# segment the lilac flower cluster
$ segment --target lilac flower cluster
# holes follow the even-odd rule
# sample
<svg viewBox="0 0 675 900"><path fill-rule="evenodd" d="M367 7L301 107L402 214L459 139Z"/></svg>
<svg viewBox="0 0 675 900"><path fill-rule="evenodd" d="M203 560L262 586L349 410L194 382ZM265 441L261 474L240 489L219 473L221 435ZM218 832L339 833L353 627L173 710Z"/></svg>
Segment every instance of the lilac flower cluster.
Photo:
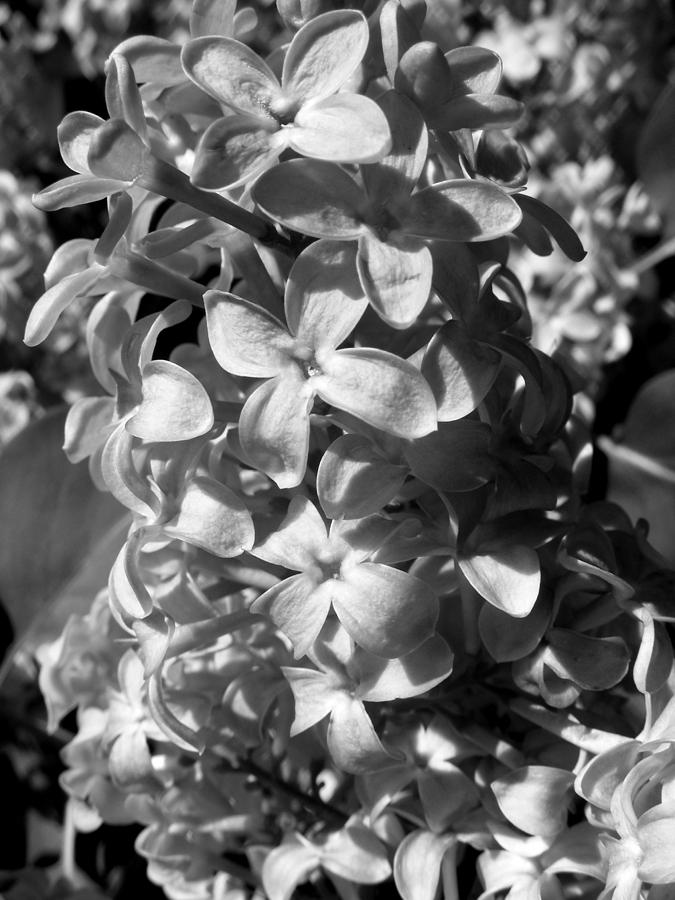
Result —
<svg viewBox="0 0 675 900"><path fill-rule="evenodd" d="M52 727L77 708L79 732L64 750L64 785L75 827L86 832L103 822L143 824L136 848L169 898L290 898L306 880L325 896L359 897L362 886L392 881L403 900L458 899L458 877L471 884L471 896L665 898L672 889L675 668L667 623L675 620L671 577L638 528L614 505L582 503L591 446L564 370L533 344L525 294L508 261L512 241L559 247L574 261L584 257L580 241L566 221L526 191L527 167L522 149L503 131L521 116L521 104L498 92L502 63L492 51L471 47L448 51L421 37L425 4L388 0L370 15L328 3L277 2L293 39L265 60L235 37L235 3L194 0L187 41L132 37L114 50L107 67L108 121L86 112L68 114L58 130L62 156L75 174L38 193L36 203L47 210L108 198L109 222L98 241L73 240L55 252L25 334L30 346L45 340L66 308L88 298L87 344L100 394L76 401L67 418L65 448L71 461L89 460L93 481L128 510L129 529L104 590L87 616L71 617L60 640L40 649L41 681ZM157 338L185 321L194 307L204 311L198 339L158 359ZM148 290L167 299L161 312L139 316L140 299Z"/></svg>

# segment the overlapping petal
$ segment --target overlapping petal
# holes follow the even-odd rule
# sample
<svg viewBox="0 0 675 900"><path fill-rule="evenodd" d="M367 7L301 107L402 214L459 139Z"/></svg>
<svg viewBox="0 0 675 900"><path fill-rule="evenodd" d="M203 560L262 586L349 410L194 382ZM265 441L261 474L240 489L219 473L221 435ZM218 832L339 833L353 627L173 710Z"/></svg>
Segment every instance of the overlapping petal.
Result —
<svg viewBox="0 0 675 900"><path fill-rule="evenodd" d="M384 242L369 231L360 236L358 248L358 271L364 288L373 307L380 316L393 327L403 328L408 326L415 320L426 304L430 294L432 278L432 262L430 250L421 242L413 238L399 237L395 242Z"/></svg>
<svg viewBox="0 0 675 900"><path fill-rule="evenodd" d="M295 117L293 127L288 129L287 136L290 147L300 154L317 159L339 162L368 163L381 158L389 148L391 141L387 120L376 103L368 98L357 94L339 94L316 103L312 102L302 106Z"/></svg>

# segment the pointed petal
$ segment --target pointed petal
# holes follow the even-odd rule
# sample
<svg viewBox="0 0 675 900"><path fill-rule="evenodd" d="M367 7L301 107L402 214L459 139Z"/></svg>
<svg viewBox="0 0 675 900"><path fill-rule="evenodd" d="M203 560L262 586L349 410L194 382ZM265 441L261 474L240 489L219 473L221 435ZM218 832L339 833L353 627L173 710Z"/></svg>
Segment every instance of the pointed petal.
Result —
<svg viewBox="0 0 675 900"><path fill-rule="evenodd" d="M437 402L439 421L446 422L464 418L482 402L496 379L501 363L500 353L470 337L460 323L450 320L434 335L427 348L422 365L422 372L431 387Z"/></svg>
<svg viewBox="0 0 675 900"><path fill-rule="evenodd" d="M75 172L82 174L89 174L87 155L92 134L104 121L101 117L85 111L77 111L67 114L58 126L57 133L60 151L65 164Z"/></svg>
<svg viewBox="0 0 675 900"><path fill-rule="evenodd" d="M138 135L142 140L147 141L147 127L142 100L136 81L135 74L128 59L124 55L113 52L107 62L107 73L105 87L105 98L110 117L124 120Z"/></svg>
<svg viewBox="0 0 675 900"><path fill-rule="evenodd" d="M536 551L521 545L514 545L507 549L487 554L478 554L458 559L459 568L474 589L491 604L512 616L520 618L527 616L534 606L539 592L541 576L539 561Z"/></svg>
<svg viewBox="0 0 675 900"><path fill-rule="evenodd" d="M394 860L394 878L396 886L403 900L434 900L439 884L442 860L450 846L454 843L455 839L452 835L438 835L426 830L417 830L406 836L397 849Z"/></svg>
<svg viewBox="0 0 675 900"><path fill-rule="evenodd" d="M336 692L327 733L328 748L334 764L340 769L350 773L357 774L375 770L391 762L391 755L385 750L361 701L351 696L345 691Z"/></svg>
<svg viewBox="0 0 675 900"><path fill-rule="evenodd" d="M392 139L391 149L381 163L363 167L362 172L365 186L370 197L375 203L388 201L399 195L406 197L413 191L427 158L428 144L427 129L423 118L415 104L404 95L395 91L389 91L377 100L387 119Z"/></svg>
<svg viewBox="0 0 675 900"><path fill-rule="evenodd" d="M332 163L317 160L299 159L281 164L262 174L252 189L253 198L263 211L271 217L292 229L311 236L343 239L356 239L363 228L361 211L364 205L363 191L351 177L338 166Z"/></svg>
<svg viewBox="0 0 675 900"><path fill-rule="evenodd" d="M291 737L299 734L318 723L330 713L336 698L336 690L330 686L330 679L325 673L310 669L282 666L281 669L290 686L294 696L295 704L295 716L291 731Z"/></svg>
<svg viewBox="0 0 675 900"><path fill-rule="evenodd" d="M126 422L126 430L133 435L147 441L177 441L188 440L206 433L213 427L214 419L213 409L207 392L195 376L174 363L164 360L153 360L145 366L142 373L142 400L134 415Z"/></svg>
<svg viewBox="0 0 675 900"><path fill-rule="evenodd" d="M334 607L339 619L354 640L368 651L379 657L394 658L410 653L432 635L438 615L438 601L433 591L422 581L393 567L372 563L362 563L352 567L343 567L340 580L335 583Z"/></svg>
<svg viewBox="0 0 675 900"><path fill-rule="evenodd" d="M280 488L294 487L301 482L306 469L309 440L309 414L314 394L309 383L291 369L258 387L249 397L242 410L239 422L239 436L245 453L255 466L274 480Z"/></svg>
<svg viewBox="0 0 675 900"><path fill-rule="evenodd" d="M101 178L94 175L78 174L60 180L42 190L33 196L33 202L36 207L44 211L52 211L97 201L107 197L130 186L131 182L112 178Z"/></svg>
<svg viewBox="0 0 675 900"><path fill-rule="evenodd" d="M293 127L288 130L290 147L302 155L323 160L346 163L371 163L382 158L390 149L391 139L387 120L378 105L372 100L361 95L344 93L302 107L295 118Z"/></svg>
<svg viewBox="0 0 675 900"><path fill-rule="evenodd" d="M307 497L295 496L291 500L286 516L277 528L266 538L257 544L252 551L253 555L274 565L279 565L292 570L300 571L311 570L317 565L317 561L329 550L329 544L326 526L314 504Z"/></svg>
<svg viewBox="0 0 675 900"><path fill-rule="evenodd" d="M296 659L304 656L317 638L326 619L331 605L331 591L323 589L304 572L290 577L269 589L254 601L250 608L252 612L266 615L274 622L275 626L290 639Z"/></svg>
<svg viewBox="0 0 675 900"><path fill-rule="evenodd" d="M268 110L270 104L282 96L279 85L271 69L257 54L243 43L228 37L206 36L189 41L184 45L181 55L181 60L185 73L199 87L215 99L239 111L251 114L274 121Z"/></svg>
<svg viewBox="0 0 675 900"><path fill-rule="evenodd" d="M333 94L347 81L361 61L368 45L369 31L365 16L356 10L341 10L328 12L313 18L302 27L294 37L285 56L282 77L283 92L301 102L310 99L323 99Z"/></svg>
<svg viewBox="0 0 675 900"><path fill-rule="evenodd" d="M215 357L223 369L234 374L257 378L274 376L290 364L290 353L294 342L281 322L261 307L229 293L213 290L205 292L204 299L209 341Z"/></svg>
<svg viewBox="0 0 675 900"><path fill-rule="evenodd" d="M367 438L354 434L346 434L337 439L324 453L317 471L317 493L323 509L332 520L342 516L348 519L366 516L377 512L392 499L404 482L407 472L407 466L389 463Z"/></svg>
<svg viewBox="0 0 675 900"><path fill-rule="evenodd" d="M315 391L326 401L389 433L413 439L436 429L436 407L431 390L420 372L410 363L384 351L361 348L336 351L320 363L323 373L310 379Z"/></svg>
<svg viewBox="0 0 675 900"><path fill-rule="evenodd" d="M446 641L439 634L434 634L412 652L398 659L384 660L363 653L358 656L358 666L360 674L359 695L363 700L373 702L384 702L395 699L405 699L423 694L447 678L452 672L454 656Z"/></svg>
<svg viewBox="0 0 675 900"><path fill-rule="evenodd" d="M87 296L105 272L100 266L96 265L68 276L45 292L34 305L27 320L24 341L30 347L35 346L43 341L51 332L63 311L73 302L80 297Z"/></svg>
<svg viewBox="0 0 675 900"><path fill-rule="evenodd" d="M278 132L273 124L265 119L248 114L239 113L215 120L202 135L195 151L195 158L190 180L197 187L209 190L236 186L254 178L274 163L284 148L284 138L288 133Z"/></svg>
<svg viewBox="0 0 675 900"><path fill-rule="evenodd" d="M416 239L404 239L391 243L380 241L370 232L366 232L359 238L358 253L358 271L361 282L371 304L380 317L395 328L407 328L417 317L426 304L430 294L432 278L432 261L429 249Z"/></svg>
<svg viewBox="0 0 675 900"><path fill-rule="evenodd" d="M412 195L407 213L401 224L408 233L424 238L434 238L451 241L485 241L509 233L521 222L521 212L517 203L507 194L495 185L464 179L455 179L432 185Z"/></svg>
<svg viewBox="0 0 675 900"><path fill-rule="evenodd" d="M289 273L285 296L285 310L289 329L301 341L313 348L327 347L332 350L345 340L358 323L368 304L356 272L356 249L352 244L324 239L313 243L299 255Z"/></svg>
<svg viewBox="0 0 675 900"><path fill-rule="evenodd" d="M531 216L549 232L569 259L575 262L581 261L585 257L586 252L576 232L560 214L536 198L524 195L517 195L517 201L526 215Z"/></svg>
<svg viewBox="0 0 675 900"><path fill-rule="evenodd" d="M136 468L132 452L135 438L126 431L123 422L120 422L106 442L101 453L101 476L107 488L118 501L133 512L147 519L154 520L159 512L159 503L146 478L140 475Z"/></svg>
<svg viewBox="0 0 675 900"><path fill-rule="evenodd" d="M167 534L201 548L221 558L229 558L251 549L254 541L254 528L251 516L244 502L229 488L211 478L199 476L191 480L181 498L179 512L162 527Z"/></svg>

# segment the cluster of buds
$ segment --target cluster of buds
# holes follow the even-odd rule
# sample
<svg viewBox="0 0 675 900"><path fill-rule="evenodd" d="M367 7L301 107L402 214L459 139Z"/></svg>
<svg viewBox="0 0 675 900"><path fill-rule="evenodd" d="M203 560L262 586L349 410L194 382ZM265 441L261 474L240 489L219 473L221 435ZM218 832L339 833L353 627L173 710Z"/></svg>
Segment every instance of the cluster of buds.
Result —
<svg viewBox="0 0 675 900"><path fill-rule="evenodd" d="M109 222L99 241L73 240L56 251L25 333L28 344L40 343L71 304L93 299L86 342L101 394L77 400L67 417L65 450L72 461L89 460L93 481L129 511L129 529L102 596L88 616L71 619L60 641L41 650L42 682L52 725L76 707L80 731L66 748L64 784L78 829L92 829L102 821L142 823L137 849L169 898L290 897L303 881L346 899L391 877L404 900L434 900L441 883L447 900L459 897L458 878L483 896L532 891L557 897L659 895L672 876L664 835L672 828L671 741L673 654L665 623L674 619L668 576L642 534L614 506L582 507L590 444L566 374L532 343L526 297L507 260L512 239L551 248L551 236L573 260L584 256L577 235L557 213L525 192L527 169L522 149L503 131L521 116L521 104L498 92L502 63L492 51L463 46L445 53L421 36L425 4L389 0L369 15L319 2L276 4L293 38L266 60L236 38L234 2L195 0L185 45L151 37L129 38L109 58L106 87L107 122L85 111L69 114L58 129L63 158L75 174L36 195L44 210L108 198ZM157 338L175 334L195 308L200 321L197 343L175 342L169 359L158 358ZM146 291L166 299L160 313L138 314Z"/></svg>

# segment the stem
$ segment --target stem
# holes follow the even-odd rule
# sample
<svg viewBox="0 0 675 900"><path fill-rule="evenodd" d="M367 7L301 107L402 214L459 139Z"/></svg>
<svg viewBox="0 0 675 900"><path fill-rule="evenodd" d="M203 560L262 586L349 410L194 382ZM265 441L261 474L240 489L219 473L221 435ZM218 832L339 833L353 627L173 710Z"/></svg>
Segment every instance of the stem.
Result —
<svg viewBox="0 0 675 900"><path fill-rule="evenodd" d="M137 183L144 188L174 201L183 203L197 209L246 233L265 244L282 248L290 248L290 241L280 235L272 225L261 217L244 209L237 204L216 193L204 191L195 187L184 173L160 159L152 157L147 169L137 178Z"/></svg>
<svg viewBox="0 0 675 900"><path fill-rule="evenodd" d="M251 760L240 760L239 769L252 775L261 783L295 800L307 810L320 819L324 819L341 828L349 817L339 810L317 798L307 795L294 786L264 770Z"/></svg>
<svg viewBox="0 0 675 900"><path fill-rule="evenodd" d="M73 815L72 803L69 799L66 803L63 827L62 832L62 840L60 866L63 876L72 886L76 883L75 845L76 832Z"/></svg>

